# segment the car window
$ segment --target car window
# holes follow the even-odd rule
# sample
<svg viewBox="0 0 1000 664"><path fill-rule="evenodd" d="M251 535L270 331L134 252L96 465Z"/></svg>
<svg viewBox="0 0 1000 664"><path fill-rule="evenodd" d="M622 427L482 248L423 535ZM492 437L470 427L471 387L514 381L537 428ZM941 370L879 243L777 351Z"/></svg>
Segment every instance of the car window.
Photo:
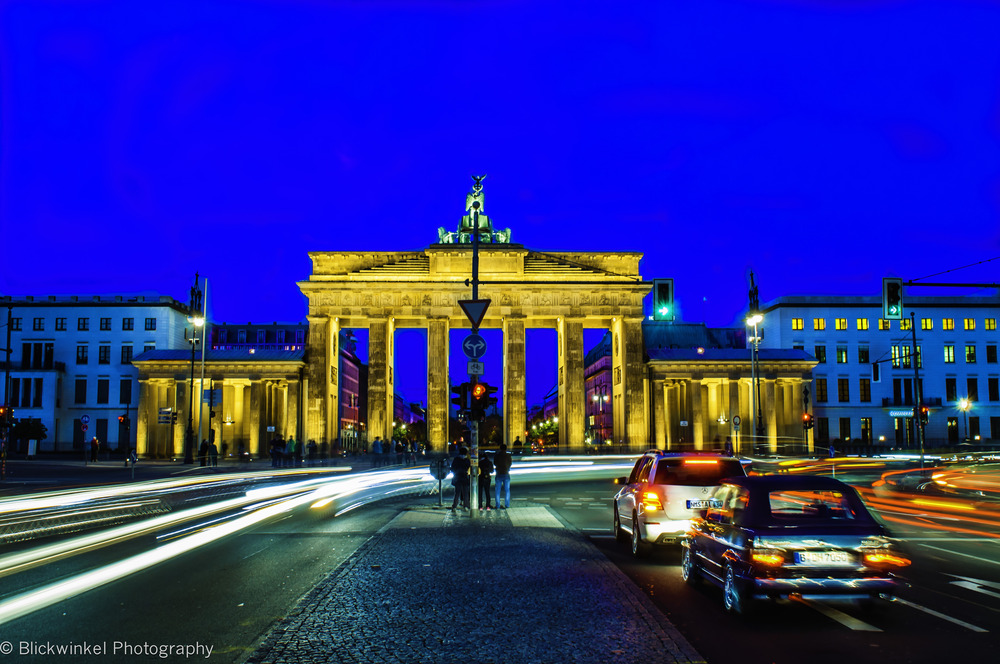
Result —
<svg viewBox="0 0 1000 664"><path fill-rule="evenodd" d="M734 487L728 497L731 514L732 522L737 525L746 525L745 515L749 499L749 492L746 488L740 487Z"/></svg>
<svg viewBox="0 0 1000 664"><path fill-rule="evenodd" d="M722 486L713 493L712 498L713 506L707 510L706 517L709 521L726 524L731 523L732 521L731 503L729 499L733 493L733 488L729 486Z"/></svg>
<svg viewBox="0 0 1000 664"><path fill-rule="evenodd" d="M647 460L645 456L638 458L632 470L628 479L628 484L633 484L638 481L639 473L641 469Z"/></svg>
<svg viewBox="0 0 1000 664"><path fill-rule="evenodd" d="M727 477L746 475L739 461L735 459L693 458L662 458L658 461L654 483L659 484L693 486L714 486Z"/></svg>
<svg viewBox="0 0 1000 664"><path fill-rule="evenodd" d="M637 481L642 482L648 480L649 473L651 468L653 464L653 460L650 456L646 458L644 458L644 462L642 466L639 470Z"/></svg>
<svg viewBox="0 0 1000 664"><path fill-rule="evenodd" d="M777 520L839 521L857 520L860 512L852 506L846 495L839 491L829 490L778 490L769 492L769 501L771 516Z"/></svg>

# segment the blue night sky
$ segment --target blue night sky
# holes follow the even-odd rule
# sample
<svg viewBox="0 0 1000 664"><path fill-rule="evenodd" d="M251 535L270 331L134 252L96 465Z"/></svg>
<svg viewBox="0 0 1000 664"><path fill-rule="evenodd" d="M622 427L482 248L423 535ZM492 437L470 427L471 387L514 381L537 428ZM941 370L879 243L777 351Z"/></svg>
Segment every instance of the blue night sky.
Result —
<svg viewBox="0 0 1000 664"><path fill-rule="evenodd" d="M486 173L486 212L518 242L536 250L624 250L644 252L643 276L673 278L682 319L731 326L746 307L747 272L756 271L762 301L793 294L879 294L883 275L913 279L1000 257L1000 2L972 1L556 2L366 1L117 2L0 2L0 233L0 294L25 295L156 292L184 299L196 270L210 280L210 316L229 323L301 320L306 304L295 283L309 276L309 250L420 250L435 241L437 226L456 227L473 174ZM933 281L995 282L999 261L940 276ZM407 371L422 372L423 337L407 331L396 346L420 356ZM554 365L529 382L529 402L538 400L554 382ZM554 354L555 334L540 331L528 338L530 353ZM499 337L490 349L499 383ZM406 396L422 401L422 385Z"/></svg>

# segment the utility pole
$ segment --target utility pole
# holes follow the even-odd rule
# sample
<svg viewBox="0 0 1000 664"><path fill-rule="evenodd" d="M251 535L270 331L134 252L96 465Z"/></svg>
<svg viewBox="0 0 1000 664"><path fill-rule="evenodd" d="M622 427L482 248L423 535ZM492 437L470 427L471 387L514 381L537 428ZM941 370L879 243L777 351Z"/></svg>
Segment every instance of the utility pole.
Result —
<svg viewBox="0 0 1000 664"><path fill-rule="evenodd" d="M478 519L478 461L479 421L470 415L470 436L471 440L470 459L470 491L469 502L471 519ZM479 240L479 210L480 202L475 199L472 203L473 211L473 247L472 270L472 300L478 300ZM470 391L478 382L478 376L470 376ZM472 334L478 334L479 328L474 324L472 328ZM481 181L477 180L477 185Z"/></svg>
<svg viewBox="0 0 1000 664"><path fill-rule="evenodd" d="M914 372L914 417L915 431L918 441L920 452L920 468L922 473L924 469L924 426L922 416L922 390L920 384L918 356L918 351L916 339L915 314L912 310L910 313L912 341L912 361Z"/></svg>

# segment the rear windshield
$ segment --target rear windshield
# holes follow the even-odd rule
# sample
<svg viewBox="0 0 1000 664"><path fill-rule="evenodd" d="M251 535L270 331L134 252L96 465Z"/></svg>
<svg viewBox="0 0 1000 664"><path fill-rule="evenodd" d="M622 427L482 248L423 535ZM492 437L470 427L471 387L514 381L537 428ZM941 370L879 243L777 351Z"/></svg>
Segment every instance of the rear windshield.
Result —
<svg viewBox="0 0 1000 664"><path fill-rule="evenodd" d="M660 459L657 466L654 484L660 484L694 486L713 486L719 483L723 478L746 475L738 459L679 459Z"/></svg>
<svg viewBox="0 0 1000 664"><path fill-rule="evenodd" d="M838 491L787 490L769 492L769 502L771 515L776 521L791 520L806 522L853 521L868 515L861 515L860 510L853 507L847 496Z"/></svg>

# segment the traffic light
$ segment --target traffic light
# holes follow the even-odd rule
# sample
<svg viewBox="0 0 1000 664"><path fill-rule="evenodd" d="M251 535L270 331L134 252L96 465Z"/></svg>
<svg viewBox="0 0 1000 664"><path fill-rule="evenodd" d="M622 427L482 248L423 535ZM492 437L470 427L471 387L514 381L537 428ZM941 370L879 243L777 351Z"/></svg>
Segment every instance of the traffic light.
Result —
<svg viewBox="0 0 1000 664"><path fill-rule="evenodd" d="M871 379L873 383L880 383L880 367L877 361L872 364L872 379Z"/></svg>
<svg viewBox="0 0 1000 664"><path fill-rule="evenodd" d="M806 430L812 429L814 425L814 421L813 416L809 413L804 413L802 418L803 422L803 429Z"/></svg>
<svg viewBox="0 0 1000 664"><path fill-rule="evenodd" d="M883 318L887 320L901 320L903 307L902 298L902 279L896 278L883 278L882 305L883 303Z"/></svg>
<svg viewBox="0 0 1000 664"><path fill-rule="evenodd" d="M486 384L486 407L488 408L496 406L498 399L494 394L498 391L498 387L493 386Z"/></svg>
<svg viewBox="0 0 1000 664"><path fill-rule="evenodd" d="M463 383L452 387L452 392L455 396L451 400L452 403L458 406L458 414L461 415L467 412L469 408L469 398L468 400L469 387L469 383Z"/></svg>
<svg viewBox="0 0 1000 664"><path fill-rule="evenodd" d="M674 320L674 279L654 279L653 294L653 308L654 320L663 321Z"/></svg>
<svg viewBox="0 0 1000 664"><path fill-rule="evenodd" d="M483 383L474 383L471 388L470 411L470 419L475 420L482 420L485 416L488 399L488 386Z"/></svg>
<svg viewBox="0 0 1000 664"><path fill-rule="evenodd" d="M925 405L920 405L920 424L925 427L929 422L929 408Z"/></svg>

